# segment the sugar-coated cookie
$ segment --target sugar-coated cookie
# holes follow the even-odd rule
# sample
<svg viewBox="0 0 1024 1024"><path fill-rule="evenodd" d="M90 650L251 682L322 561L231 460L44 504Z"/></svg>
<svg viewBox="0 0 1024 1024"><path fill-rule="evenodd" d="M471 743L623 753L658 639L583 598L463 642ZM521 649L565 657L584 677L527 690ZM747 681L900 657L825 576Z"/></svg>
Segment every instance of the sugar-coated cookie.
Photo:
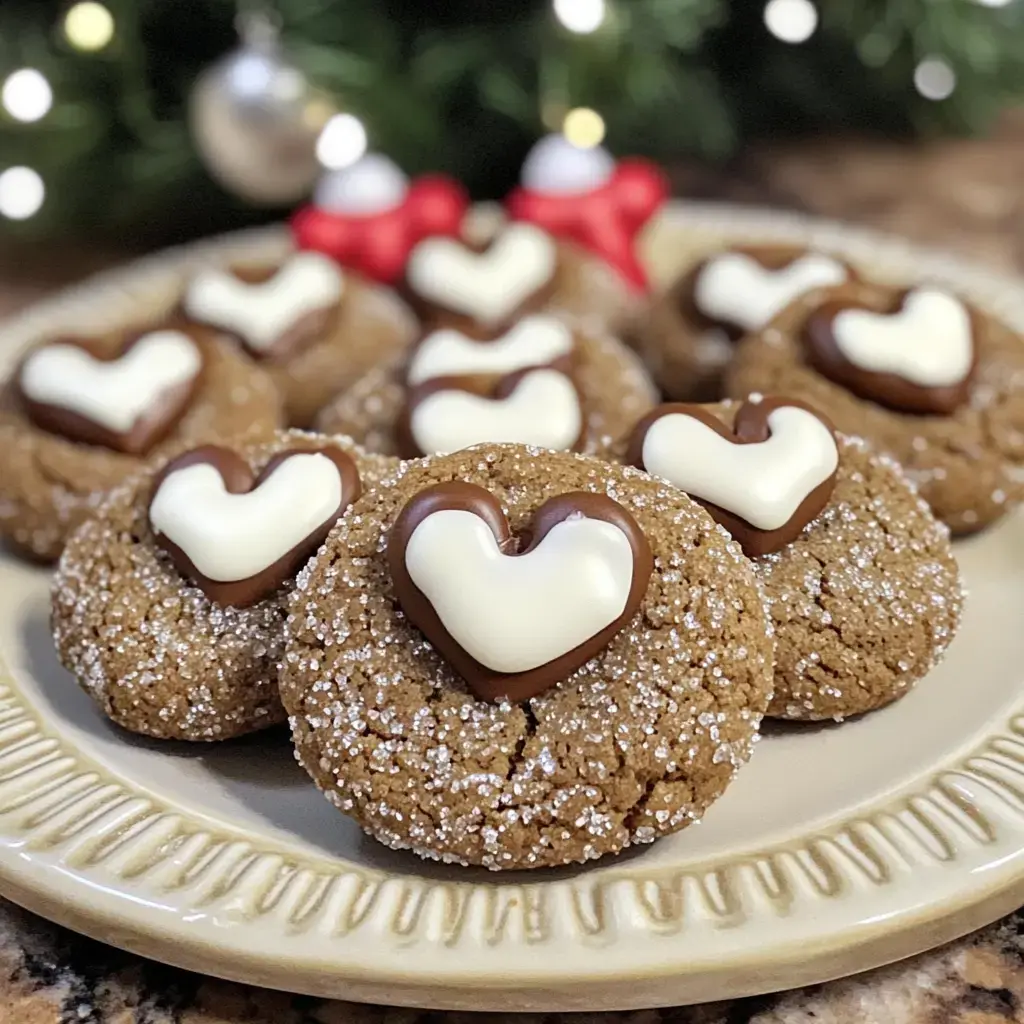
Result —
<svg viewBox="0 0 1024 1024"><path fill-rule="evenodd" d="M828 413L838 430L861 437L897 458L935 512L958 535L979 530L1005 514L1024 496L1024 343L1016 332L947 290L926 283L911 289L860 283L823 290L783 311L762 331L752 334L740 345L726 382L729 395L740 398L753 391L781 393L805 400Z"/></svg>
<svg viewBox="0 0 1024 1024"><path fill-rule="evenodd" d="M640 420L621 453L625 460L679 487L706 507L743 547L762 583L776 632L775 693L767 713L773 717L808 720L843 718L883 706L905 694L940 659L958 627L963 592L946 527L937 521L891 458L874 454L862 440L835 433L831 425L811 407L793 399L755 396L748 401L709 405L665 404Z"/></svg>
<svg viewBox="0 0 1024 1024"><path fill-rule="evenodd" d="M790 302L816 288L852 280L854 271L838 257L803 247L788 245L754 245L728 249L706 256L652 303L651 309L634 334L637 346L667 398L707 402L722 397L722 376L733 357L737 340L751 330L758 330Z"/></svg>
<svg viewBox="0 0 1024 1024"><path fill-rule="evenodd" d="M230 346L174 320L93 337L55 337L39 342L23 358L0 392L0 535L26 556L46 562L57 559L69 534L85 517L107 490L139 470L145 460L189 444L214 443L244 434L268 437L281 425L280 399L268 376Z"/></svg>
<svg viewBox="0 0 1024 1024"><path fill-rule="evenodd" d="M635 299L623 281L608 265L568 242L556 239L534 224L513 221L480 230L475 236L460 239L441 236L424 239L411 250L400 292L424 322L493 332L529 313L547 309L598 330L618 327L635 309Z"/></svg>
<svg viewBox="0 0 1024 1024"><path fill-rule="evenodd" d="M509 445L483 445L457 454L406 462L395 476L366 491L299 579L291 604L281 690L300 761L331 802L383 843L431 858L498 869L539 867L586 861L677 831L699 818L746 761L771 692L772 641L755 576L739 549L694 501L644 474L584 456Z"/></svg>
<svg viewBox="0 0 1024 1024"><path fill-rule="evenodd" d="M277 666L282 657L287 596L296 574L362 490L393 466L390 460L367 455L345 439L295 432L281 433L268 443L191 448L118 488L71 537L58 566L52 597L52 624L60 660L112 721L128 730L157 738L202 741L221 740L264 728L284 720L277 689Z"/></svg>
<svg viewBox="0 0 1024 1024"><path fill-rule="evenodd" d="M484 442L523 443L556 450L594 451L609 436L617 436L658 400L654 386L635 354L607 334L584 330L548 313L532 314L494 332L471 331L468 327L439 327L428 331L401 361L376 367L324 409L318 420L319 429L350 435L372 451L406 457L446 453Z"/></svg>
<svg viewBox="0 0 1024 1024"><path fill-rule="evenodd" d="M330 398L351 384L379 360L404 349L415 336L414 320L393 293L343 269L320 252L296 252L277 265L240 264L199 269L188 283L181 301L182 312L190 319L234 340L248 355L266 369L281 392L289 425L305 428L311 425L317 412Z"/></svg>

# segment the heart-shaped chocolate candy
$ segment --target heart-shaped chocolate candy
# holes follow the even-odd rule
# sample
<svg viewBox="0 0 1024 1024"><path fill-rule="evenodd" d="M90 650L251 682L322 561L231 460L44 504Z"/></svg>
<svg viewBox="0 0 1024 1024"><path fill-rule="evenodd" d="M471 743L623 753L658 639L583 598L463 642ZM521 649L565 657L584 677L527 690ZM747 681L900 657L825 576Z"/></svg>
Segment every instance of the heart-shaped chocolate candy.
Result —
<svg viewBox="0 0 1024 1024"><path fill-rule="evenodd" d="M518 311L538 306L553 285L557 267L557 248L553 239L541 229L527 223L512 223L501 229L486 246L478 250L462 241L439 236L426 239L414 248L407 263L405 285L414 303L423 311L432 309L492 326L506 322Z"/></svg>
<svg viewBox="0 0 1024 1024"><path fill-rule="evenodd" d="M200 380L204 364L203 350L187 332L167 327L141 332L116 352L111 352L96 339L64 338L41 346L28 353L15 376L19 396L27 417L41 429L84 444L98 445L130 455L142 456L171 432L189 407Z"/></svg>
<svg viewBox="0 0 1024 1024"><path fill-rule="evenodd" d="M732 431L708 407L681 403L662 404L640 420L633 431L626 456L628 462L680 488L707 508L712 517L729 531L750 558L778 550L795 539L826 505L834 487L839 457L833 429L819 413L799 401L782 398L764 398L759 401L748 400L738 409Z"/></svg>
<svg viewBox="0 0 1024 1024"><path fill-rule="evenodd" d="M644 597L655 562L642 528L624 507L604 495L579 491L551 498L536 510L521 552L498 499L486 489L461 481L427 487L406 503L389 533L387 554L396 600L411 623L420 629L480 699L524 701L558 684L605 647L615 634L632 620Z"/></svg>
<svg viewBox="0 0 1024 1024"><path fill-rule="evenodd" d="M215 603L240 607L254 604L287 583L317 550L338 518L360 495L361 487L357 466L348 453L330 446L285 451L272 458L257 477L246 460L230 449L211 445L197 448L169 462L155 479L149 505L149 519L157 544L165 550L180 573L191 580Z"/></svg>
<svg viewBox="0 0 1024 1024"><path fill-rule="evenodd" d="M582 399L573 379L560 370L549 367L531 367L494 380L476 377L444 377L433 379L409 389L405 407L397 425L399 448L407 458L427 454L446 454L480 443L519 443L552 450L570 450L579 446L586 428Z"/></svg>
<svg viewBox="0 0 1024 1024"><path fill-rule="evenodd" d="M406 370L406 380L410 387L438 377L469 376L500 377L531 367L552 366L569 372L576 343L572 330L565 322L551 315L535 314L523 318L504 330L483 332L451 327L439 327L428 332L413 348Z"/></svg>
<svg viewBox="0 0 1024 1024"><path fill-rule="evenodd" d="M853 272L840 260L827 254L784 246L766 246L733 249L711 256L696 268L683 295L688 297L697 319L708 326L721 328L734 338L761 328L792 301L815 288L839 284L849 279Z"/></svg>
<svg viewBox="0 0 1024 1024"><path fill-rule="evenodd" d="M323 335L336 313L344 293L345 281L343 270L321 253L301 252L293 255L277 268L210 268L198 272L189 285L182 300L182 311L193 320L210 326L235 338L255 357L274 362L286 360Z"/></svg>
<svg viewBox="0 0 1024 1024"><path fill-rule="evenodd" d="M937 288L923 287L891 293L885 309L856 298L830 298L811 313L804 327L803 340L808 360L819 372L860 397L898 411L929 415L949 415L968 401L976 359L974 315L958 298ZM878 299L877 289L869 294L871 299Z"/></svg>

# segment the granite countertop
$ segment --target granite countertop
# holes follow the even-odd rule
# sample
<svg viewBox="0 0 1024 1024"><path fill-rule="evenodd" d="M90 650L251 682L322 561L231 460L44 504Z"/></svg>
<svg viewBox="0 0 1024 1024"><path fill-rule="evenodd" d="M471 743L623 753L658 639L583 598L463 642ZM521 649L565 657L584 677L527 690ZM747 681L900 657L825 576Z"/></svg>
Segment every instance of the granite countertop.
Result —
<svg viewBox="0 0 1024 1024"><path fill-rule="evenodd" d="M1008 270L1024 270L1024 115L1012 114L987 139L943 141L911 149L886 143L837 142L755 152L725 175L684 168L674 174L681 195L725 198L800 209L878 227L923 242L940 245ZM467 1015L368 1007L280 994L217 981L147 962L52 926L0 900L0 1024L386 1024L465 1024ZM577 1017L581 1024L655 1024L661 1020L689 1024L992 1024L1024 1021L1024 911L996 925L932 953L854 978L780 995L698 1007ZM111 261L102 255L84 252L62 261L45 260L45 279L24 259L6 267L0 259L0 316L10 312L56 284ZM547 1015L543 1024L559 1024L559 1015Z"/></svg>
<svg viewBox="0 0 1024 1024"><path fill-rule="evenodd" d="M463 1024L496 1021L503 1015L474 1015L373 1007L293 996L213 980L151 963L53 927L0 901L0 1024ZM687 1008L605 1014L508 1016L510 1024L659 1024L912 1024L995 1024L1024 1021L1024 917L1015 915L1000 924L936 952L854 978L781 995Z"/></svg>

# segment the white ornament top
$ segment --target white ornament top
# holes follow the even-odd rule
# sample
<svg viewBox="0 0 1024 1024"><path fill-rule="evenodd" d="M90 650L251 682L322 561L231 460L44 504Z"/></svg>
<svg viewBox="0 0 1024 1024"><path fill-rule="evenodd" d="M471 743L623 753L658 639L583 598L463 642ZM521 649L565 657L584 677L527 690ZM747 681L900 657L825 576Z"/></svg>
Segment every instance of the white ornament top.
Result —
<svg viewBox="0 0 1024 1024"><path fill-rule="evenodd" d="M244 494L229 494L220 473L212 464L197 463L172 472L163 480L150 505L149 516L153 532L166 536L189 557L198 572L215 582L233 582L249 579L271 566L322 526L341 507L343 486L337 465L321 453L298 453L284 460L259 486Z"/></svg>
<svg viewBox="0 0 1024 1024"><path fill-rule="evenodd" d="M531 366L544 366L570 355L575 347L572 331L563 321L548 315L526 316L498 338L484 342L473 340L455 329L443 328L433 331L415 348L407 370L408 384L414 385L429 379L444 376L461 376L478 374L503 376Z"/></svg>
<svg viewBox="0 0 1024 1024"><path fill-rule="evenodd" d="M267 352L286 330L310 313L329 308L339 302L344 292L345 282L343 271L328 257L316 252L298 252L291 256L272 277L263 283L253 284L241 280L227 270L216 268L200 271L188 286L183 301L183 308L190 318L238 335L250 350L259 353Z"/></svg>
<svg viewBox="0 0 1024 1024"><path fill-rule="evenodd" d="M955 297L938 289L921 288L910 291L901 310L894 314L879 314L867 310L853 309L840 311L833 320L832 331L838 348L851 364L867 371L894 374L920 387L944 387L959 384L969 375L974 359L971 319L966 307Z"/></svg>
<svg viewBox="0 0 1024 1024"><path fill-rule="evenodd" d="M792 301L811 289L839 284L847 280L848 274L842 263L826 255L810 252L800 257L787 266L778 270L767 269L747 254L728 252L710 259L698 275L694 287L694 302L698 310L709 318L736 325L746 331L760 329Z"/></svg>
<svg viewBox="0 0 1024 1024"><path fill-rule="evenodd" d="M541 193L570 195L591 191L605 185L611 178L615 169L615 160L606 150L598 146L586 148L576 146L561 134L551 134L542 138L532 147L523 164L520 177L521 185L528 190Z"/></svg>
<svg viewBox="0 0 1024 1024"><path fill-rule="evenodd" d="M476 253L457 240L440 237L427 238L414 248L407 263L406 277L409 287L421 298L487 324L497 324L506 319L524 302L547 284L555 274L557 262L557 248L553 239L540 228L524 223L512 223L503 228L485 252Z"/></svg>
<svg viewBox="0 0 1024 1024"><path fill-rule="evenodd" d="M507 397L498 399L481 396L457 389L435 391L423 399L412 409L410 430L418 449L425 454L447 454L480 443L518 443L547 449L564 450L572 448L582 432L583 416L578 393L569 377L557 370L539 369L525 374Z"/></svg>
<svg viewBox="0 0 1024 1024"><path fill-rule="evenodd" d="M830 429L815 415L799 407L785 406L773 410L767 417L772 436L760 443L734 443L694 417L674 412L654 421L645 436L641 453L646 471L671 483L692 496L721 507L761 530L778 530L790 520L806 497L838 469L838 448Z"/></svg>
<svg viewBox="0 0 1024 1024"><path fill-rule="evenodd" d="M202 355L196 343L186 334L173 330L158 330L143 336L118 359L106 361L98 359L79 346L57 343L43 346L31 353L22 365L19 380L20 391L30 400L72 412L116 433L127 433L166 393L194 380L202 369Z"/></svg>
<svg viewBox="0 0 1024 1024"><path fill-rule="evenodd" d="M382 154L368 153L350 166L326 173L318 184L313 199L314 206L328 212L352 216L373 216L398 207L407 198L409 179L394 162Z"/></svg>
<svg viewBox="0 0 1024 1024"><path fill-rule="evenodd" d="M522 673L548 663L574 649L615 621L625 610L632 584L634 559L629 539L616 525L576 514L553 526L536 548L521 556L503 555L488 525L473 512L448 509L431 513L416 527L406 547L405 562L411 580L426 597L449 633L474 659L496 672Z"/></svg>

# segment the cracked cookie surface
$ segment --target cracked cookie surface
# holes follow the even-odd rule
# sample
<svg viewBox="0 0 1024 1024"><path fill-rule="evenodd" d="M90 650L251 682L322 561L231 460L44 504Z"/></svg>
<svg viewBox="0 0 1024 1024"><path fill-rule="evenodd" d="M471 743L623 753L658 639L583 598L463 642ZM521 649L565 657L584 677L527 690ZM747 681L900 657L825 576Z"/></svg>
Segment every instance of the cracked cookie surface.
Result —
<svg viewBox="0 0 1024 1024"><path fill-rule="evenodd" d="M585 861L680 830L700 818L748 758L771 691L772 641L759 588L748 561L706 512L679 491L636 471L573 454L542 452L520 446L490 445L409 463L361 497L302 574L291 598L281 689L299 759L331 802L384 844L445 861L499 869L539 867ZM453 479L480 485L499 497L514 532L526 528L536 508L554 495L582 490L607 494L628 509L648 537L657 562L640 610L599 654L554 688L523 704L478 701L396 606L385 553L388 531L409 498L428 486Z"/></svg>
<svg viewBox="0 0 1024 1024"><path fill-rule="evenodd" d="M892 457L876 454L863 440L838 434L839 464L828 505L783 549L751 559L754 570L762 585L776 636L774 693L767 716L797 720L838 720L875 709L901 697L936 664L957 631L963 600L962 584L945 524L939 523ZM728 402L703 406L731 427L741 402ZM623 459L627 443L622 439L607 452L610 458Z"/></svg>
<svg viewBox="0 0 1024 1024"><path fill-rule="evenodd" d="M156 738L207 741L227 739L280 723L284 718L277 691L277 669L283 653L287 586L247 608L218 605L179 573L153 536L148 515L152 475L143 475L116 489L93 516L71 537L59 563L52 590L52 623L58 656L110 720L131 731ZM366 455L344 438L326 438L293 431L279 434L273 441L236 447L257 473L279 452L308 449L311 441L338 446L355 458L364 487L391 468L392 460Z"/></svg>
<svg viewBox="0 0 1024 1024"><path fill-rule="evenodd" d="M936 664L957 632L963 596L958 569L950 547L948 533L908 484L894 460L873 454L862 441L840 436L840 466L830 503L799 537L780 551L754 559L754 568L763 583L777 637L775 691L768 715L791 719L840 719L881 707L902 696Z"/></svg>

